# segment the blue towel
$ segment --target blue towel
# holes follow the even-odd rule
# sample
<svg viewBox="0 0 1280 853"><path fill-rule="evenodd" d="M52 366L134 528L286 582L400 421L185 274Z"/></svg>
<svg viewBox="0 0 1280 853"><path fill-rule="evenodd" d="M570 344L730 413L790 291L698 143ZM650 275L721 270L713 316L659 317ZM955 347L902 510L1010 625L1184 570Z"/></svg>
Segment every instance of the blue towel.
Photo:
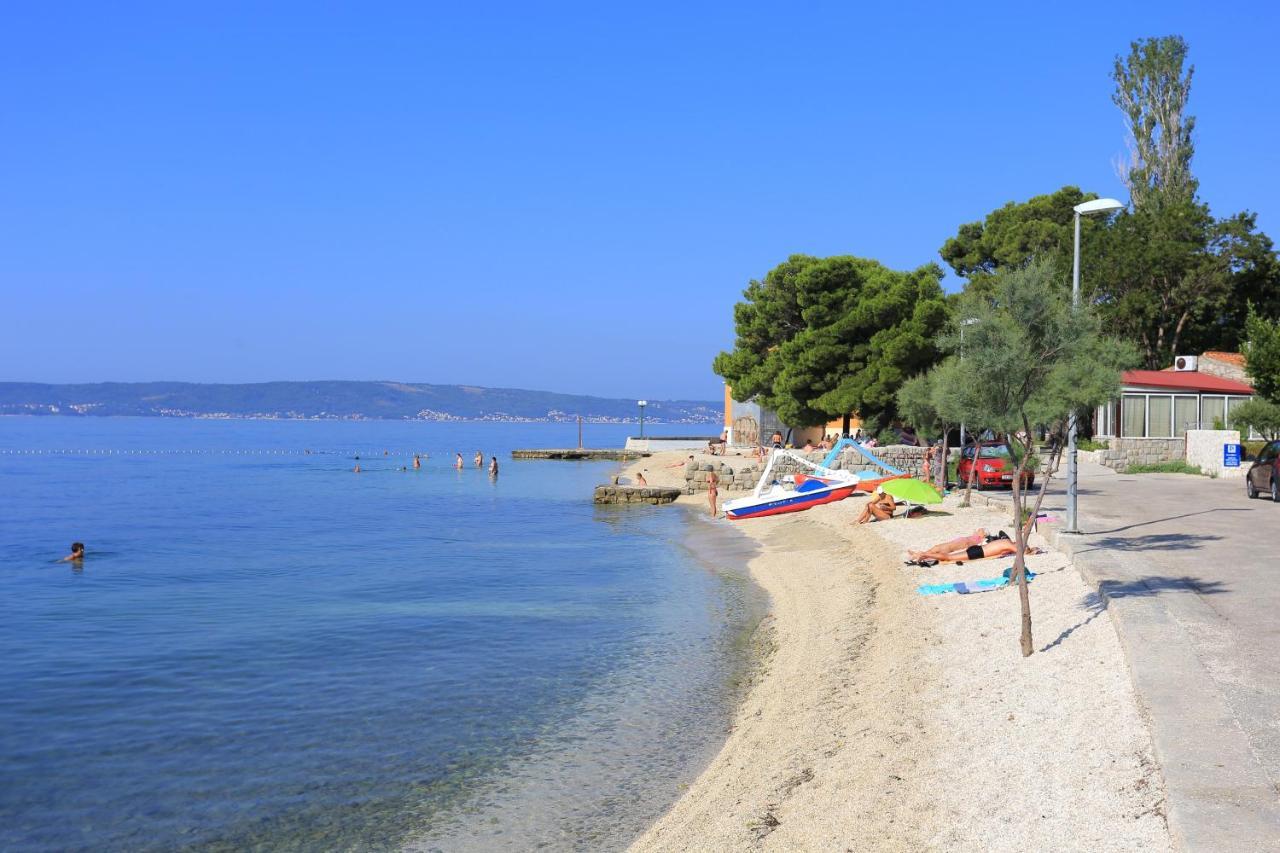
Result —
<svg viewBox="0 0 1280 853"><path fill-rule="evenodd" d="M967 581L937 584L926 584L918 586L918 593L922 595L940 595L952 593L962 594L969 594L989 591L1005 587L1009 584L1012 568L1008 568L1000 577L980 579L975 581ZM1034 573L1026 571L1028 583L1035 577Z"/></svg>

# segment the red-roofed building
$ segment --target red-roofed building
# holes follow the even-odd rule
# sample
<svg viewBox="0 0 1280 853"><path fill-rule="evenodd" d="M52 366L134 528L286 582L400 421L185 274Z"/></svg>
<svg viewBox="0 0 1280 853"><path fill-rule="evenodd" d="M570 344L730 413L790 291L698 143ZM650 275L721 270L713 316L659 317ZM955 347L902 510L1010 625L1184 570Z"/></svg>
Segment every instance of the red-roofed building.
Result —
<svg viewBox="0 0 1280 853"><path fill-rule="evenodd" d="M1233 353L1210 352L1198 357L1180 357L1172 368L1161 370L1135 370L1124 372L1121 398L1109 405L1099 407L1095 414L1094 431L1097 437L1143 438L1180 438L1189 429L1213 429L1216 424L1228 424L1233 408L1254 394L1254 389L1244 380L1243 357Z"/></svg>

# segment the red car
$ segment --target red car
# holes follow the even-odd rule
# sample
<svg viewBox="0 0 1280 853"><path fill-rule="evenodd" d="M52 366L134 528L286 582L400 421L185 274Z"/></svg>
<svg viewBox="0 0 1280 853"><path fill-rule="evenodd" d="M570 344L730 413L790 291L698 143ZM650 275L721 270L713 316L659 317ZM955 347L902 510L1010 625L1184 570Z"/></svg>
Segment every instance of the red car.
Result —
<svg viewBox="0 0 1280 853"><path fill-rule="evenodd" d="M999 441L990 441L979 444L976 485L979 489L996 486L1011 487L1017 465L1007 443ZM974 446L964 447L957 469L958 486L963 486L968 483L973 464ZM1023 473L1023 489L1030 489L1034 484L1034 472L1028 470Z"/></svg>

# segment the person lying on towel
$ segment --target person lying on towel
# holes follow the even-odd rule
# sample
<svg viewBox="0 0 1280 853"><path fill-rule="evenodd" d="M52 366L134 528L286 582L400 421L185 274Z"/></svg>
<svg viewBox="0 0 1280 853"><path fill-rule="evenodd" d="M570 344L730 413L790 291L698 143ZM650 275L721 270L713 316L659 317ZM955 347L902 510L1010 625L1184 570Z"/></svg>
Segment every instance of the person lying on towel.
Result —
<svg viewBox="0 0 1280 853"><path fill-rule="evenodd" d="M944 556L937 557L938 561L945 563L949 562L960 565L967 561L996 557L1013 556L1017 550L1016 543L1007 538L997 538L980 545L969 545ZM1028 553L1036 554L1043 553L1043 549L1029 549Z"/></svg>
<svg viewBox="0 0 1280 853"><path fill-rule="evenodd" d="M940 560L955 552L964 550L968 547L974 545L980 545L991 539L984 528L979 528L974 533L934 545L922 551L908 549L907 554L913 563L923 560Z"/></svg>

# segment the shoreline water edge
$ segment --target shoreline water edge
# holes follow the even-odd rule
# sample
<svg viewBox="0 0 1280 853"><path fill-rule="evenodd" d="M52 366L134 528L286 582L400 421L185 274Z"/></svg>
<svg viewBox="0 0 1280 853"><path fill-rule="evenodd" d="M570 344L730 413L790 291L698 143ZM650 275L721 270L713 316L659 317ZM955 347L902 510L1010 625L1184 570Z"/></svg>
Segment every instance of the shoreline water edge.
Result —
<svg viewBox="0 0 1280 853"><path fill-rule="evenodd" d="M865 499L858 497L794 514L731 523L759 548L746 564L750 577L769 597L769 610L752 639L757 661L723 746L683 795L628 847L632 851L731 849L822 850L1173 850L1165 819L1163 784L1115 631L1103 607L1063 555L1051 551L1029 558L1037 654L1023 660L1018 647L1019 612L1016 594L1006 589L975 595L921 596L918 585L998 576L1010 561L994 559L926 569L904 565L903 552L974 532L1010 528L1006 514L984 506L962 508L954 495L923 518L854 526ZM683 486L684 451L670 451L625 466L625 477L642 471L652 486ZM678 502L707 514L706 494L682 495Z"/></svg>

